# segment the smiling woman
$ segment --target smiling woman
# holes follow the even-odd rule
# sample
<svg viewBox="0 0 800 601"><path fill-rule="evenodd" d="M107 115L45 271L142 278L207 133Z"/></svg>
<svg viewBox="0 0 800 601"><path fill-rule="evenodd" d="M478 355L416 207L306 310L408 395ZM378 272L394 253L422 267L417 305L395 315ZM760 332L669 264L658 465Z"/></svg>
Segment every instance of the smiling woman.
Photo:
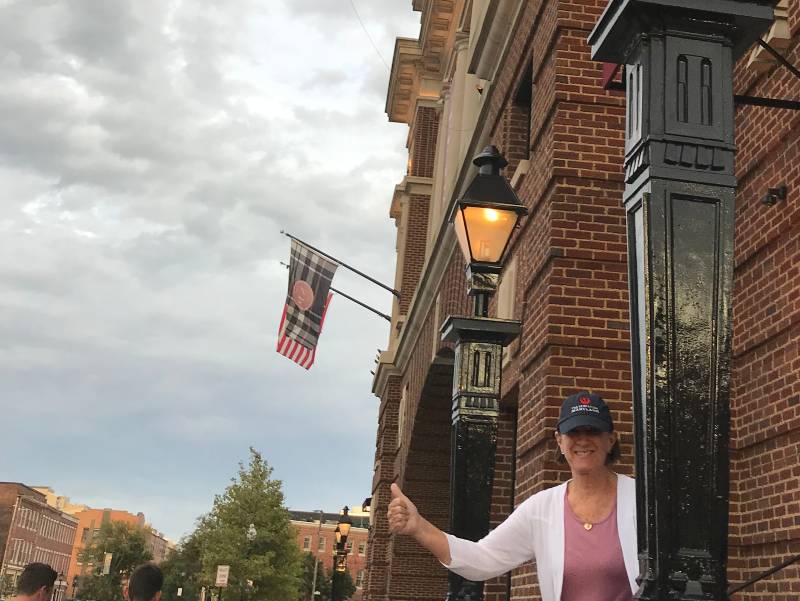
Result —
<svg viewBox="0 0 800 601"><path fill-rule="evenodd" d="M584 601L589 598L607 601L630 601L637 587L635 579L638 575L634 479L614 473L609 467L619 454L618 438L608 406L599 395L581 391L566 398L562 404L555 437L561 454L570 466L572 478L564 484L535 494L520 505L507 519L480 541L469 541L446 534L419 515L413 504L394 483L388 515L391 532L412 536L452 571L469 580L482 581L500 575L531 559L536 559L542 601Z"/></svg>

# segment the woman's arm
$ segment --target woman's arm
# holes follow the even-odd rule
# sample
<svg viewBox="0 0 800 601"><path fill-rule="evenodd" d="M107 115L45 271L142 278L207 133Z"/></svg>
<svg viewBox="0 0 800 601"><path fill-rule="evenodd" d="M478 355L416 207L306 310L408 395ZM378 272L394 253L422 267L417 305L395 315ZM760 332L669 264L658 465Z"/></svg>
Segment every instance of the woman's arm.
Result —
<svg viewBox="0 0 800 601"><path fill-rule="evenodd" d="M502 574L528 560L534 555L532 531L529 520L521 505L505 521L477 543L446 534L421 517L413 503L405 496L396 484L392 484L392 500L389 506L389 526L391 532L411 535L424 547L434 554L441 563L464 578L475 581L482 581Z"/></svg>

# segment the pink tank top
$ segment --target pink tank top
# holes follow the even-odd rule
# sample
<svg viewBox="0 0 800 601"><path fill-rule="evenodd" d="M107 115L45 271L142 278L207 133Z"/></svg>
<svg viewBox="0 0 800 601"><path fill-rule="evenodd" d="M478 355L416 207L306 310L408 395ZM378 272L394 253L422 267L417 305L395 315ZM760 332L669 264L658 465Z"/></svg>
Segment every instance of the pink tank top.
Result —
<svg viewBox="0 0 800 601"><path fill-rule="evenodd" d="M601 522L593 524L591 530L586 530L583 523L573 512L565 495L564 500L565 556L561 601L631 601L633 597L624 562L617 526L617 510L616 503L610 515Z"/></svg>

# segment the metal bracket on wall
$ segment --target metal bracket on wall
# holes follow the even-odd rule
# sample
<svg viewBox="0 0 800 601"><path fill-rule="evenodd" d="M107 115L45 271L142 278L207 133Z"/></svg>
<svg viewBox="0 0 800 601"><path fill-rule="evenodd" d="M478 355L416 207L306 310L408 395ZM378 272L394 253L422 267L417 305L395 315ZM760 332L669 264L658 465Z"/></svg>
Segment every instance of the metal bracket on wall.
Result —
<svg viewBox="0 0 800 601"><path fill-rule="evenodd" d="M792 64L776 50L773 48L766 42L762 39L758 39L757 43L774 57L776 58L776 60L792 72L796 77L800 78L800 70Z"/></svg>

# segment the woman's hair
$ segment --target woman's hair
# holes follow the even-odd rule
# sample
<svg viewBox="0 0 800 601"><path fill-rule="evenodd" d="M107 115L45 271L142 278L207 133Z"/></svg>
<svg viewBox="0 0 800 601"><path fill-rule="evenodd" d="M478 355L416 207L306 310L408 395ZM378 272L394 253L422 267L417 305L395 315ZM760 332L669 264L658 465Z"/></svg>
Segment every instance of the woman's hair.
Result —
<svg viewBox="0 0 800 601"><path fill-rule="evenodd" d="M621 458L621 450L619 436L606 457L605 465L611 465ZM555 453L556 455L556 462L563 464L567 463L565 456L561 452L557 444L556 445Z"/></svg>

